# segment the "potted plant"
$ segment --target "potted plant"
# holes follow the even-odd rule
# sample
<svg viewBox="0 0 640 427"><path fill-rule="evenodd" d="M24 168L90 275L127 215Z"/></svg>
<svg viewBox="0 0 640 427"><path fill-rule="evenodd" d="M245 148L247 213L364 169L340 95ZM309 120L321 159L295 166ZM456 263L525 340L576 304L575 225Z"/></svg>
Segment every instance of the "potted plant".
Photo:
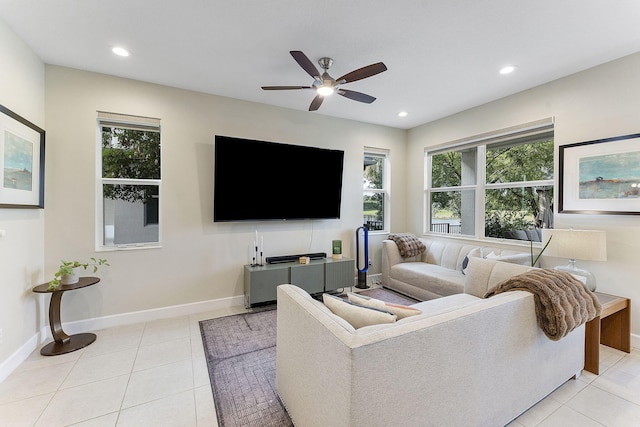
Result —
<svg viewBox="0 0 640 427"><path fill-rule="evenodd" d="M64 261L63 259L58 271L54 275L54 279L49 282L49 290L54 290L61 284L73 284L79 281L80 268L86 269L90 266L92 266L94 274L98 270L99 266L109 266L110 264L104 259L99 259L92 257L89 262L83 263L76 261Z"/></svg>

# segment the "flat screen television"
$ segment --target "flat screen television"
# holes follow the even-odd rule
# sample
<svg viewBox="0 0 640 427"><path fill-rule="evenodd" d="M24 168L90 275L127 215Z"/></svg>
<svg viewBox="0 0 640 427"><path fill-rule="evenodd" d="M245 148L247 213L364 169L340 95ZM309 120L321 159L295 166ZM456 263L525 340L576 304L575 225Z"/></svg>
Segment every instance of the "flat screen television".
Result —
<svg viewBox="0 0 640 427"><path fill-rule="evenodd" d="M289 144L246 139L216 135L214 154L214 222L281 220L340 219L344 151Z"/></svg>

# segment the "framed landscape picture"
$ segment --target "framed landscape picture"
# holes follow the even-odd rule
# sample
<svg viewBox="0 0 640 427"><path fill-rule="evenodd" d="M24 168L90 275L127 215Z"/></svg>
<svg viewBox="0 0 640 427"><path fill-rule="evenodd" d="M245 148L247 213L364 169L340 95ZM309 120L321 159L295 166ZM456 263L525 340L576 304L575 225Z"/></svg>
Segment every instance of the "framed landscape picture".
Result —
<svg viewBox="0 0 640 427"><path fill-rule="evenodd" d="M640 214L640 134L627 135L566 145L559 147L559 213L606 214L619 214L636 215Z"/></svg>
<svg viewBox="0 0 640 427"><path fill-rule="evenodd" d="M45 143L45 131L7 108L0 104L0 208L44 208L44 165Z"/></svg>

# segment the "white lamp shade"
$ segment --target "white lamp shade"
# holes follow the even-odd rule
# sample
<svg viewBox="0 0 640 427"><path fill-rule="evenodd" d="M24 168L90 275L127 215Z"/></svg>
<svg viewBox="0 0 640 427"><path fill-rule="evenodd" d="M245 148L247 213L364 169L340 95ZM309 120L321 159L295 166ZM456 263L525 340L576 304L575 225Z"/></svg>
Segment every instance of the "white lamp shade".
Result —
<svg viewBox="0 0 640 427"><path fill-rule="evenodd" d="M606 232L597 230L550 229L542 229L542 241L547 243L551 237L551 240L544 254L549 256L580 260L603 261L607 261Z"/></svg>

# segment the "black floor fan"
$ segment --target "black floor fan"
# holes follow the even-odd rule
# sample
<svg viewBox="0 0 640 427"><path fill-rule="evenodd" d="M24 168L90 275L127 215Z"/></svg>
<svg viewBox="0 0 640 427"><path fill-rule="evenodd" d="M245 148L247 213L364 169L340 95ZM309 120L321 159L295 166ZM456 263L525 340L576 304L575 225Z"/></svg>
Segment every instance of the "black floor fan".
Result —
<svg viewBox="0 0 640 427"><path fill-rule="evenodd" d="M356 262L358 271L356 288L364 289L368 288L367 283L367 273L369 265L368 252L368 229L366 225L356 228Z"/></svg>

